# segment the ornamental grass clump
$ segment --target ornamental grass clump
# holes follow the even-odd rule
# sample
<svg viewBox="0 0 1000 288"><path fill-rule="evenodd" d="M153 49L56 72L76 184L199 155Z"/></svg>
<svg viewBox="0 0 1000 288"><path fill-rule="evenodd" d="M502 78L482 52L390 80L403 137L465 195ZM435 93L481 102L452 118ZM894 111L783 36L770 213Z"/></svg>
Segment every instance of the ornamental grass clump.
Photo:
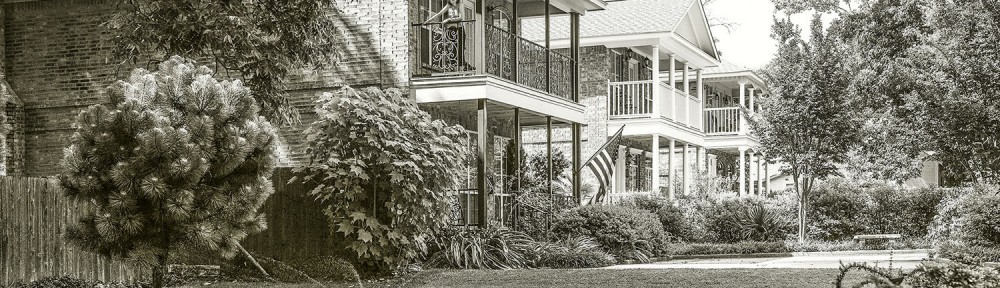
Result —
<svg viewBox="0 0 1000 288"><path fill-rule="evenodd" d="M432 266L459 269L520 269L532 267L534 251L536 244L531 238L522 232L515 231L504 228L472 229L452 228L439 235L433 245L435 251L427 262Z"/></svg>
<svg viewBox="0 0 1000 288"><path fill-rule="evenodd" d="M60 182L67 196L76 201L92 203L94 208L68 231L68 237L86 250L102 254L143 260L153 265L153 285L162 288L166 265L171 254L182 246L195 247L230 257L243 249L238 243L248 235L266 229L265 217L258 210L273 191L270 177L275 164L275 132L270 123L259 115L257 105L249 90L239 81L218 81L209 68L175 56L161 64L156 72L136 69L127 80L115 82L106 92L111 103L91 106L80 113L74 125L75 130L61 164L63 171Z"/></svg>

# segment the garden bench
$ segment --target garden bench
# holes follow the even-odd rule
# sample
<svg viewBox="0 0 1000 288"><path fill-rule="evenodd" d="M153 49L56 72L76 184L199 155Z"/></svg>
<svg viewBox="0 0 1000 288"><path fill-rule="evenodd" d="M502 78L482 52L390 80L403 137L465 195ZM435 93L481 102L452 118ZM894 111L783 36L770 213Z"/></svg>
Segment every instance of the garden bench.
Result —
<svg viewBox="0 0 1000 288"><path fill-rule="evenodd" d="M876 241L881 247L888 243L902 238L902 234L865 234L863 235L855 235L853 238L855 242L860 242L862 245L867 246L869 241Z"/></svg>

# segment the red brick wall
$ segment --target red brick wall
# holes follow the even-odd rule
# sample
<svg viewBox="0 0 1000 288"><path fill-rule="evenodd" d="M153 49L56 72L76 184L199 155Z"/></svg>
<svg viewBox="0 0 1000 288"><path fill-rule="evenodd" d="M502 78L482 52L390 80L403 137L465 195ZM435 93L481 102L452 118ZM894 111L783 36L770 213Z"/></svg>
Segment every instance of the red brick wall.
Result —
<svg viewBox="0 0 1000 288"><path fill-rule="evenodd" d="M102 90L115 79L115 66L110 54L111 45L105 41L100 24L111 11L113 5L101 0L63 0L3 4L5 17L2 21L5 33L3 64L7 72L7 80L24 102L24 175L29 176L44 176L58 174L58 163L72 131L71 124L80 110L89 106L107 102ZM279 128L283 144L279 152L281 166L300 164L305 159L302 129L316 117L312 112L315 98L323 92L330 92L344 85L361 86L406 86L408 82L408 17L410 0L333 0L338 9L329 12L338 20L338 44L343 52L335 63L330 63L319 69L305 69L289 77L291 102L302 114L302 124ZM123 67L122 76L129 71Z"/></svg>
<svg viewBox="0 0 1000 288"><path fill-rule="evenodd" d="M72 132L71 123L81 109L93 104L103 103L106 99L101 92L113 78L114 68L108 56L109 46L103 43L99 25L108 13L107 5L100 1L40 1L8 4L4 5L5 58L6 79L24 103L24 175L29 176L39 176L52 175L58 173L58 163L62 156L62 150Z"/></svg>

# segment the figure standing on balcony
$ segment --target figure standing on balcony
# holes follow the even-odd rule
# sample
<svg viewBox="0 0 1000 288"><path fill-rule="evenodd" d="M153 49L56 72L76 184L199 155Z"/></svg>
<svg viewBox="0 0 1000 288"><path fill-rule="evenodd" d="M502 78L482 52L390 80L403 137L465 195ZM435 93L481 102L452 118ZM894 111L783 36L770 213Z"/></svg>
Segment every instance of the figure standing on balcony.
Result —
<svg viewBox="0 0 1000 288"><path fill-rule="evenodd" d="M422 24L426 26L434 20L440 18L441 29L436 29L432 35L431 56L429 60L431 68L445 70L441 72L453 72L468 69L465 65L464 56L464 42L465 34L462 26L463 20L461 13L462 9L460 0L448 0L439 12L429 17Z"/></svg>
<svg viewBox="0 0 1000 288"><path fill-rule="evenodd" d="M455 25L448 25L451 24L457 23L462 21L461 8L461 3L457 0L448 0L439 12L429 17L423 24L429 24L433 20L438 18L444 16L441 21L442 26L457 26Z"/></svg>

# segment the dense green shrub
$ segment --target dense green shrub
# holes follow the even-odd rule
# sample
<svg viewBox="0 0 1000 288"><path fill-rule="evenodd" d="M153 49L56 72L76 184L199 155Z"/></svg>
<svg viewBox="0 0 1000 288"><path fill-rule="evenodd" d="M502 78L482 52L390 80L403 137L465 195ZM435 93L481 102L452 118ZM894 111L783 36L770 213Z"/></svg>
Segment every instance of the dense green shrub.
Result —
<svg viewBox="0 0 1000 288"><path fill-rule="evenodd" d="M435 239L432 249L432 254L428 261L431 266L458 269L518 269L531 267L537 244L528 236L522 232L514 231L503 228L473 229L449 228Z"/></svg>
<svg viewBox="0 0 1000 288"><path fill-rule="evenodd" d="M965 240L972 245L988 246L996 247L1000 246L1000 195L995 195L987 194L966 206L966 210L964 214L967 219L965 230Z"/></svg>
<svg viewBox="0 0 1000 288"><path fill-rule="evenodd" d="M547 221L552 221L549 217L548 210L551 209L553 218L560 213L568 210L577 207L576 203L569 201L560 201L561 198L554 198L549 195L541 193L525 193L516 196L519 207L516 230L524 232L534 239L549 239L553 237L551 231L546 225Z"/></svg>
<svg viewBox="0 0 1000 288"><path fill-rule="evenodd" d="M950 242L946 242L936 247L939 258L940 257L966 264L978 264L984 262L1000 262L1000 248L996 247L989 247L969 245L957 242L958 241L952 241Z"/></svg>
<svg viewBox="0 0 1000 288"><path fill-rule="evenodd" d="M850 239L855 235L865 234L868 228L865 221L859 221L869 208L869 200L864 194L860 193L860 188L846 185L821 185L816 193L812 194L807 209L809 238L831 241Z"/></svg>
<svg viewBox="0 0 1000 288"><path fill-rule="evenodd" d="M862 187L842 181L831 181L818 187L818 193L813 194L807 207L809 234L811 238L830 241L850 240L854 235L865 234L901 234L906 238L920 238L927 235L928 229L938 212L937 207L945 197L945 190L938 188L906 189L888 186Z"/></svg>
<svg viewBox="0 0 1000 288"><path fill-rule="evenodd" d="M597 242L593 238L581 236L561 240L554 242L546 242L540 243L536 249L538 255L535 265L536 267L559 268L592 268L609 266L615 264L615 258L611 255L603 250Z"/></svg>
<svg viewBox="0 0 1000 288"><path fill-rule="evenodd" d="M673 244L667 250L666 254L671 255L700 255L723 254L741 254L764 253L775 253L790 252L784 242L739 242L735 243L704 243L682 244Z"/></svg>
<svg viewBox="0 0 1000 288"><path fill-rule="evenodd" d="M704 228L695 226L686 214L686 211L678 206L674 206L668 199L661 197L639 196L628 199L621 204L633 207L647 211L656 214L660 222L671 241L691 242L698 241L702 239ZM699 213L696 211L689 211L693 213Z"/></svg>
<svg viewBox="0 0 1000 288"><path fill-rule="evenodd" d="M552 224L552 230L557 237L565 238L579 236L586 236L594 238L599 244L618 259L630 259L642 262L659 252L665 245L667 238L662 225L653 213L632 207L620 206L604 206L592 205L577 208L558 214Z"/></svg>
<svg viewBox="0 0 1000 288"><path fill-rule="evenodd" d="M908 275L905 283L913 287L918 288L959 287L996 288L1000 287L1000 272L995 268L985 267L940 260L931 262L924 262Z"/></svg>
<svg viewBox="0 0 1000 288"><path fill-rule="evenodd" d="M966 263L975 263L985 261L1000 261L1000 251L994 247L1000 247L1000 197L997 193L997 187L977 187L972 189L961 190L945 198L937 208L937 213L929 230L929 237L936 248L943 257Z"/></svg>

